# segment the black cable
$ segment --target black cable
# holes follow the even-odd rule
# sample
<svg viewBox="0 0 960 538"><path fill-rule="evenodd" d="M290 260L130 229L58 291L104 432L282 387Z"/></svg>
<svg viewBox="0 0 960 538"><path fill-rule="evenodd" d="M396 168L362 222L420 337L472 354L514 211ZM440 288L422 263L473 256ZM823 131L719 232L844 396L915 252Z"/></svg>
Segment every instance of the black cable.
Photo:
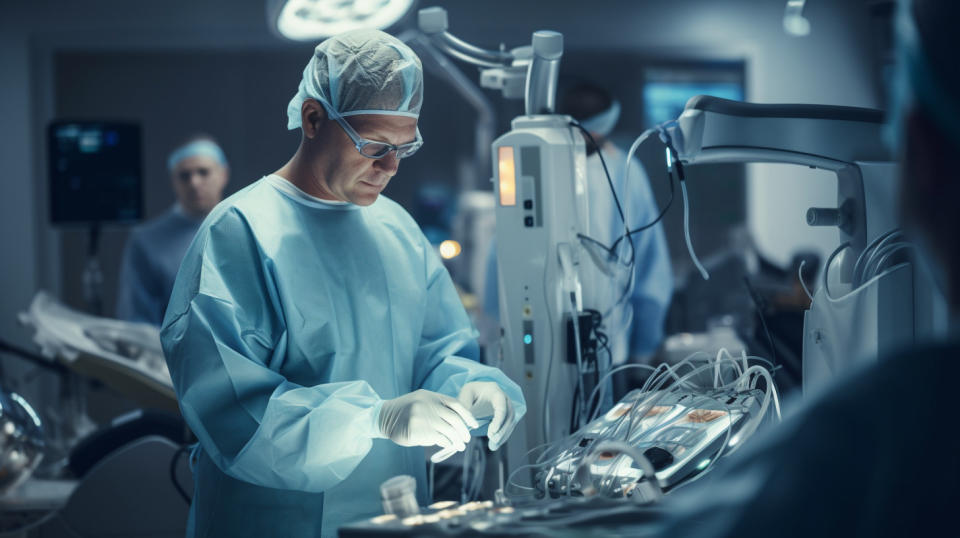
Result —
<svg viewBox="0 0 960 538"><path fill-rule="evenodd" d="M42 368L51 370L57 373L65 373L69 371L68 368L59 363L33 352L23 349L4 340L0 339L0 352L4 352L15 355L34 363Z"/></svg>
<svg viewBox="0 0 960 538"><path fill-rule="evenodd" d="M597 154L600 159L608 185L615 202L617 210L623 224L625 233L621 235L621 238L629 233L629 223L627 223L620 201L615 189L609 170L607 166L600 147L590 133L577 120L571 120L570 125L577 127L597 150ZM582 239L587 239L597 244L606 250L613 257L615 252L613 247L607 247L600 242L579 233L578 237ZM635 248L631 241L631 251L629 264L631 268L635 260ZM614 245L618 244L619 240Z"/></svg>
<svg viewBox="0 0 960 538"><path fill-rule="evenodd" d="M672 169L668 169L668 183L670 187L670 196L667 202L663 207L658 215L653 221L628 232L626 237L630 237L634 234L648 229L659 223L672 205L675 198L675 185L673 178ZM675 150L673 150L671 145L671 151L674 156L676 166L677 164L678 174L682 176L682 166L676 156Z"/></svg>
<svg viewBox="0 0 960 538"><path fill-rule="evenodd" d="M602 166L604 170L608 184L622 222L626 231L630 230L627 222L618 196L616 192L608 169L599 146L588 130L583 127L578 121L574 120L570 122L570 124L580 129L597 150L597 153L600 158Z"/></svg>
<svg viewBox="0 0 960 538"><path fill-rule="evenodd" d="M770 346L771 357L776 370L777 366L776 351L775 349L774 342L768 328L763 311L763 302L751 284L748 277L745 275L743 279L752 300L754 304Z"/></svg>
<svg viewBox="0 0 960 538"><path fill-rule="evenodd" d="M675 198L675 187L672 172L672 168L668 168L668 183L670 187L670 197L654 220L635 229L631 230L625 218L619 198L615 191L614 185L600 147L590 133L578 121L574 120L569 124L579 128L588 139L596 148L607 179L608 185L614 198L618 212L624 225L624 233L619 236L610 247L586 235L578 234L579 239L591 242L599 246L606 251L613 257L619 244L623 239L627 238L631 248L630 260L628 264L631 268L635 262L636 251L632 241L633 235L653 227L659 223L672 205ZM677 153L671 141L667 138L665 143L671 154L678 173L679 181L685 181L685 175ZM630 178L624 178L625 184Z"/></svg>
<svg viewBox="0 0 960 538"><path fill-rule="evenodd" d="M578 383L575 387L571 404L570 425L570 432L575 432L579 430L579 404L580 384Z"/></svg>
<svg viewBox="0 0 960 538"><path fill-rule="evenodd" d="M187 504L188 505L192 504L192 499L178 481L176 475L176 467L181 454L189 452L190 445L181 445L172 456L169 468L170 479L174 487Z"/></svg>
<svg viewBox="0 0 960 538"><path fill-rule="evenodd" d="M620 241L625 238L629 239L632 245L632 235L651 228L660 222L673 203L675 196L675 187L673 179L673 168L676 168L678 176L678 181L685 181L685 176L682 165L674 146L668 137L663 140L671 156L673 166L668 166L667 170L668 182L670 189L670 196L667 202L663 207L657 217L652 221L633 230L627 229L627 233L616 240L610 250L615 250Z"/></svg>

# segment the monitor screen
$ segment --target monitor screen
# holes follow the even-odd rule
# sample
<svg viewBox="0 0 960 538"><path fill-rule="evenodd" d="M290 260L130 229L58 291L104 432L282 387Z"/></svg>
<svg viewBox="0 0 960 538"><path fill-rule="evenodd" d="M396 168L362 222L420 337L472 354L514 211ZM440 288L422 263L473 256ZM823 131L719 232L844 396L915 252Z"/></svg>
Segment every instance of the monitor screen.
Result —
<svg viewBox="0 0 960 538"><path fill-rule="evenodd" d="M688 100L697 95L706 95L739 101L744 99L744 85L738 69L728 70L724 69L678 70L657 69L648 71L643 87L644 121L646 127L650 127L666 121L677 119L683 111Z"/></svg>
<svg viewBox="0 0 960 538"><path fill-rule="evenodd" d="M140 126L135 124L82 121L78 122L58 121L48 127L48 154L51 220L55 224L79 223L136 222L142 217L142 166Z"/></svg>

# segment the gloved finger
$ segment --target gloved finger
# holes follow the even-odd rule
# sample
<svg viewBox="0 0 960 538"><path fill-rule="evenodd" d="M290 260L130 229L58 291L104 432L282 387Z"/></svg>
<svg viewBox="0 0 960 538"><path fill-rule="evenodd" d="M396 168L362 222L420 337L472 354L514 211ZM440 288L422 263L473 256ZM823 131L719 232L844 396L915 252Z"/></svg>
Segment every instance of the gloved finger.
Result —
<svg viewBox="0 0 960 538"><path fill-rule="evenodd" d="M466 425L471 429L479 428L479 424L471 412L466 409L458 400L446 396L443 400L444 405L458 414Z"/></svg>
<svg viewBox="0 0 960 538"><path fill-rule="evenodd" d="M498 437L503 428L508 414L508 410L511 406L509 401L502 391L496 390L491 396L490 400L493 410L493 416L487 431L490 438Z"/></svg>
<svg viewBox="0 0 960 538"><path fill-rule="evenodd" d="M491 451L495 451L503 445L510 436L516 427L516 423L512 416L507 423L507 426L496 439L490 439L488 445ZM512 415L512 408L511 410L511 415Z"/></svg>
<svg viewBox="0 0 960 538"><path fill-rule="evenodd" d="M435 429L441 438L441 443L436 443L445 448L455 449L457 452L465 450L466 446L465 442L461 440L460 432L450 424L440 421L435 425Z"/></svg>
<svg viewBox="0 0 960 538"><path fill-rule="evenodd" d="M511 401L507 398L507 410L503 425L498 431L496 431L494 436L490 438L490 442L491 450L494 450L502 445L511 434L516 425L515 420L515 412Z"/></svg>
<svg viewBox="0 0 960 538"><path fill-rule="evenodd" d="M476 392L468 382L461 390L456 399L461 403L464 407L469 408L473 405L476 400Z"/></svg>
<svg viewBox="0 0 960 538"><path fill-rule="evenodd" d="M461 416L450 408L442 407L437 410L437 414L444 423L452 428L456 433L456 438L465 443L469 442L471 437L468 427L464 422Z"/></svg>
<svg viewBox="0 0 960 538"><path fill-rule="evenodd" d="M447 459L456 453L458 451L448 448L444 448L439 451L435 452L430 458L433 463L439 463Z"/></svg>

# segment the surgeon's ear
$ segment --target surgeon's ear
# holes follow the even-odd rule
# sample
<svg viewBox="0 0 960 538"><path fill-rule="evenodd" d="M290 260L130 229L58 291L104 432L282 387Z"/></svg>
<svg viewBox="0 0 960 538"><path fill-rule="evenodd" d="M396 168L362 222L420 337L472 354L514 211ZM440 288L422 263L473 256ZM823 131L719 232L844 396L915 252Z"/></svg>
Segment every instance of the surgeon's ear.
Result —
<svg viewBox="0 0 960 538"><path fill-rule="evenodd" d="M312 139L316 136L322 124L327 118L326 112L322 105L317 101L313 99L305 99L301 108L301 123L304 135L308 138Z"/></svg>

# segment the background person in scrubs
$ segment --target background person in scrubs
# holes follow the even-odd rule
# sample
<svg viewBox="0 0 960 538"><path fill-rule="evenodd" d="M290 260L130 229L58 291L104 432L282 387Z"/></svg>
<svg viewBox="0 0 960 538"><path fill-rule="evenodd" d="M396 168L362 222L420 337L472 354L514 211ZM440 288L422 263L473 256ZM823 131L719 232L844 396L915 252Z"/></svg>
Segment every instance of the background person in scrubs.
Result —
<svg viewBox="0 0 960 538"><path fill-rule="evenodd" d="M191 138L172 152L168 159L168 168L177 203L160 216L136 227L132 230L125 249L120 273L115 316L122 320L160 325L169 299L180 264L204 217L221 201L223 192L229 178L229 168L223 151L210 136L200 135Z"/></svg>

